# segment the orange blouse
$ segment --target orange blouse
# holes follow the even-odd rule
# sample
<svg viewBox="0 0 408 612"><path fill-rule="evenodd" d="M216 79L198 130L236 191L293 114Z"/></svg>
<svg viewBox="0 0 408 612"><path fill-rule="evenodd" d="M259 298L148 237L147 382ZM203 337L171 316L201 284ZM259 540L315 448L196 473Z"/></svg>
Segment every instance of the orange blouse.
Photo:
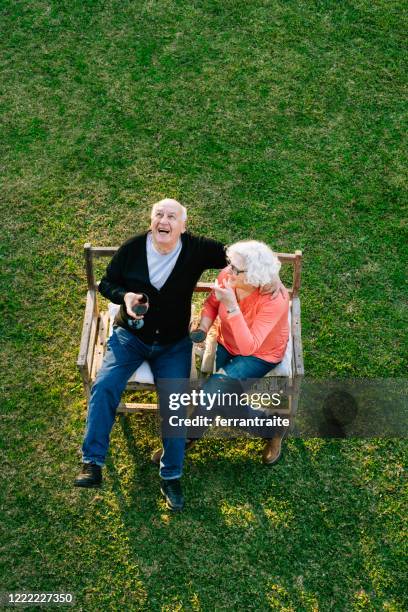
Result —
<svg viewBox="0 0 408 612"><path fill-rule="evenodd" d="M276 298L272 299L270 295L261 295L258 288L239 302L239 310L229 315L225 306L216 298L214 289L205 301L201 315L214 319L219 316L221 323L218 333L217 341L225 347L227 351L234 355L250 356L251 355L272 363L278 363L283 359L289 336L288 311L289 307L289 295L285 289L284 297L281 292ZM227 277L228 267L220 272L218 279L219 285Z"/></svg>

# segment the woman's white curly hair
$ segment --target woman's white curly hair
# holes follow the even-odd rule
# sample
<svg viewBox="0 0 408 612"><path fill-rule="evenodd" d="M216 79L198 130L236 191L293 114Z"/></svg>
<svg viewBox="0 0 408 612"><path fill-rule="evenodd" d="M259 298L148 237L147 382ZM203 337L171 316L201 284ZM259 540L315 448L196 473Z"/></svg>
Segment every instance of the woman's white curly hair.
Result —
<svg viewBox="0 0 408 612"><path fill-rule="evenodd" d="M281 266L279 259L271 249L263 242L252 240L240 241L229 246L226 251L226 254L229 259L234 253L242 258L245 271L245 279L247 283L257 287L261 287L265 285L275 285L279 280L279 273Z"/></svg>

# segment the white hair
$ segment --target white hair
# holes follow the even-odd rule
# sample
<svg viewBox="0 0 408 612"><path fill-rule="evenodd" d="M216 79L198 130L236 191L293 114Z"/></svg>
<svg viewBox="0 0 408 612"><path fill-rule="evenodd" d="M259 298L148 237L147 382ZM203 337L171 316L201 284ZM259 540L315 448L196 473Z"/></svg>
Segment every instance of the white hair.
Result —
<svg viewBox="0 0 408 612"><path fill-rule="evenodd" d="M281 267L281 263L275 253L263 242L252 240L237 242L229 246L226 251L227 257L231 257L234 253L242 258L245 271L245 278L247 283L257 287L261 287L270 284L274 285L279 279L279 272Z"/></svg>
<svg viewBox="0 0 408 612"><path fill-rule="evenodd" d="M153 216L155 208L159 205L162 204L174 204L178 205L181 209L182 213L182 221L186 221L187 219L187 211L186 207L180 204L177 200L169 198L165 198L155 203L152 208L151 216Z"/></svg>

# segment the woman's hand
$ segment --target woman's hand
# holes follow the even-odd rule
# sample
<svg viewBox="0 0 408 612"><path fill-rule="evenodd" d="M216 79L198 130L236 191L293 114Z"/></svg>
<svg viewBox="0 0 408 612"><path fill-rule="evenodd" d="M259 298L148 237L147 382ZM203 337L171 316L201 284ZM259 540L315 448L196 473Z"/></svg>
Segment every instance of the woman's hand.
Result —
<svg viewBox="0 0 408 612"><path fill-rule="evenodd" d="M230 279L226 278L223 282L223 286L218 283L218 279L215 280L215 285L214 289L216 298L222 303L223 303L227 310L231 310L238 307L238 304L235 292L230 283Z"/></svg>

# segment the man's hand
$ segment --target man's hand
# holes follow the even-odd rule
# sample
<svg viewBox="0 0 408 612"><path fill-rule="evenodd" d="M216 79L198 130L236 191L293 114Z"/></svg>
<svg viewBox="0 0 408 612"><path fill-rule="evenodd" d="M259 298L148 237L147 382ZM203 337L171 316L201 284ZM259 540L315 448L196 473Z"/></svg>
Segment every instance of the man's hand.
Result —
<svg viewBox="0 0 408 612"><path fill-rule="evenodd" d="M275 299L281 294L284 298L286 290L286 289L280 279L279 279L277 283L272 284L272 283L265 285L260 288L260 293L261 295L265 295L270 294L271 298L271 299Z"/></svg>
<svg viewBox="0 0 408 612"><path fill-rule="evenodd" d="M130 292L129 292L125 294L124 298L124 302L126 307L126 311L129 317L136 320L144 318L142 317L144 316L139 316L134 313L132 309L136 305L137 305L143 296L142 294L138 294Z"/></svg>
<svg viewBox="0 0 408 612"><path fill-rule="evenodd" d="M215 284L214 289L216 298L229 310L238 307L238 304L235 292L230 283L229 277L224 280L222 287L218 282L218 279L215 280Z"/></svg>

